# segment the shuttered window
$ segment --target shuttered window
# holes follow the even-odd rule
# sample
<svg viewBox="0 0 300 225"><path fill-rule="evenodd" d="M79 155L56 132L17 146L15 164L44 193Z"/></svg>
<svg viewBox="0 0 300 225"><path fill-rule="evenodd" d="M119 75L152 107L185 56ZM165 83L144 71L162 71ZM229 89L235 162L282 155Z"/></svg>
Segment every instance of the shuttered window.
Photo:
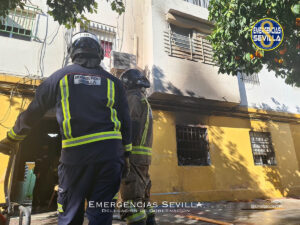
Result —
<svg viewBox="0 0 300 225"><path fill-rule="evenodd" d="M169 26L169 30L165 32L164 36L165 46L165 50L169 56L181 58L185 59L204 63L214 65L213 56L212 46L206 38L206 35L192 29L183 28L170 24Z"/></svg>

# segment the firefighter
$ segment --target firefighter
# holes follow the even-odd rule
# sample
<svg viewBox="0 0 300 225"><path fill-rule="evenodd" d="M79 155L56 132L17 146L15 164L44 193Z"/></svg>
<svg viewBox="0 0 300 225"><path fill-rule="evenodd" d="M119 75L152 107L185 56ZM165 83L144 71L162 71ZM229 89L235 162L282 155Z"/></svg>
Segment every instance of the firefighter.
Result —
<svg viewBox="0 0 300 225"><path fill-rule="evenodd" d="M33 127L49 109L56 106L56 115L62 138L62 149L58 171L59 183L57 204L59 213L58 220L58 225L82 224L84 219L84 203L86 198L88 203L86 213L90 225L107 225L112 224L113 198L119 189L123 170L123 175L128 174L129 166L124 159L128 158L132 149L131 140L131 124L128 105L122 82L104 70L100 65L104 52L96 35L86 32L79 32L72 37L72 43L68 49L73 64L58 70L43 82L37 89L35 97L26 110L18 116L15 126L7 133L7 138L1 142L5 145L14 145L25 138Z"/></svg>
<svg viewBox="0 0 300 225"><path fill-rule="evenodd" d="M132 123L132 151L129 158L130 164L130 173L126 178L122 180L120 192L123 200L123 208L121 212L122 219L126 219L127 224L134 225L144 225L142 224L152 225L156 224L154 212L150 202L150 194L151 182L149 174L149 167L151 163L152 133L152 111L149 103L144 93L145 89L150 87L150 84L147 78L137 69L130 69L121 74L121 80L126 89Z"/></svg>

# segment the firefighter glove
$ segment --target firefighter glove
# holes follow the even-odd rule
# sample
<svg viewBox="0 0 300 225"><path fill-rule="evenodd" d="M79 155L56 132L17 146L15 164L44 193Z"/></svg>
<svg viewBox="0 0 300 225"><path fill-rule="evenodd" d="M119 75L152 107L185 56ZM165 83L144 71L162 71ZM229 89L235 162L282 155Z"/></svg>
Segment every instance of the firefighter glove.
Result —
<svg viewBox="0 0 300 225"><path fill-rule="evenodd" d="M5 155L10 155L17 147L19 142L18 141L14 141L7 137L6 138L0 141L0 153L7 154Z"/></svg>

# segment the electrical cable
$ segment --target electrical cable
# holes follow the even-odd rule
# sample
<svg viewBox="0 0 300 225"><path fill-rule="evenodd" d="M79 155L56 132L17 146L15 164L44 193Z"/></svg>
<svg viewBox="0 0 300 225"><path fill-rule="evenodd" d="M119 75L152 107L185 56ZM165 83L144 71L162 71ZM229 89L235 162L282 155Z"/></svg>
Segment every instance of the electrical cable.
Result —
<svg viewBox="0 0 300 225"><path fill-rule="evenodd" d="M39 66L41 73L41 77L45 76L44 75L44 60L46 49L47 42L46 42L48 34L48 28L49 16L47 13L46 28L45 37L42 45L40 53ZM49 10L49 7L48 8Z"/></svg>

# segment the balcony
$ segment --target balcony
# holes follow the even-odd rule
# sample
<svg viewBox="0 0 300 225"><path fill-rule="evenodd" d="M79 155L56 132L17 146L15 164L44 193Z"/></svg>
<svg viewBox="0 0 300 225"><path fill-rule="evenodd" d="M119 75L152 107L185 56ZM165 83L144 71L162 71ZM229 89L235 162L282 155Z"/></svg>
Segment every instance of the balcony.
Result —
<svg viewBox="0 0 300 225"><path fill-rule="evenodd" d="M183 0L185 1L201 7L204 8L206 8L207 9L209 4L209 0Z"/></svg>

